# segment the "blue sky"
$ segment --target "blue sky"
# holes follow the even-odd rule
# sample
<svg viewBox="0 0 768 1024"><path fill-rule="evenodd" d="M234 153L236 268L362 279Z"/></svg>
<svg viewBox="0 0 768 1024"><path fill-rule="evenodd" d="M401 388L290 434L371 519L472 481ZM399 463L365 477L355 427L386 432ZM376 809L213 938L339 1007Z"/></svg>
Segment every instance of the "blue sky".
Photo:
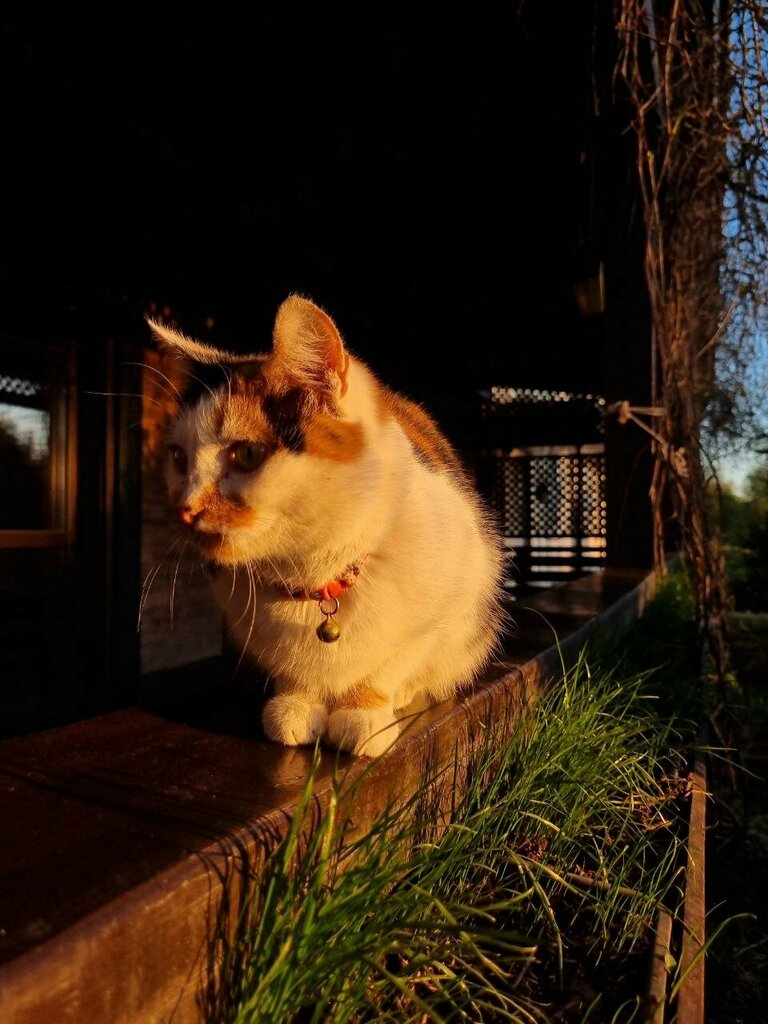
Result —
<svg viewBox="0 0 768 1024"><path fill-rule="evenodd" d="M759 463L759 457L750 451L736 455L730 455L722 459L715 460L715 465L721 486L726 486L744 498L746 480L749 474Z"/></svg>

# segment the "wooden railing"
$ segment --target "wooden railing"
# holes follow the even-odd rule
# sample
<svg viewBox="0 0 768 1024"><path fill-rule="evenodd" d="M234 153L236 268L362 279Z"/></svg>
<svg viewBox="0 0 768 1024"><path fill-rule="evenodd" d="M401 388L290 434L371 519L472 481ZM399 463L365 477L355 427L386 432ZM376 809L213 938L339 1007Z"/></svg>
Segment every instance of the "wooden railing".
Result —
<svg viewBox="0 0 768 1024"><path fill-rule="evenodd" d="M225 685L159 711L138 707L50 731L0 743L0 812L4 838L0 853L0 1019L7 1024L197 1024L211 1017L206 1002L213 950L235 921L248 884L285 832L311 767L312 751L306 748L282 748L259 737L258 695ZM638 617L655 588L656 576L609 570L542 593L513 611L516 627L503 658L463 700L429 709L372 768L366 759L344 761L352 778L366 771L355 802L356 825L363 829L397 796L405 798L423 779L426 766L438 766L474 744L480 721L513 720L517 707L561 673L561 658L572 661L595 630L622 632ZM317 810L323 812L339 762L328 751L314 779ZM560 641L553 647L553 627Z"/></svg>

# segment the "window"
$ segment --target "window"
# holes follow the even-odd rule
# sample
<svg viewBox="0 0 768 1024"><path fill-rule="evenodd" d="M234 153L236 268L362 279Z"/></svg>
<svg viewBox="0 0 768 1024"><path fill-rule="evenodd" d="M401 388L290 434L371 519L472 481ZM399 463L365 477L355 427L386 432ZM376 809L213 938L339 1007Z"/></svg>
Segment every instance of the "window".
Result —
<svg viewBox="0 0 768 1024"><path fill-rule="evenodd" d="M66 354L37 345L0 336L0 479L2 483L2 500L0 504L0 548L61 547L67 543L71 518L71 403Z"/></svg>

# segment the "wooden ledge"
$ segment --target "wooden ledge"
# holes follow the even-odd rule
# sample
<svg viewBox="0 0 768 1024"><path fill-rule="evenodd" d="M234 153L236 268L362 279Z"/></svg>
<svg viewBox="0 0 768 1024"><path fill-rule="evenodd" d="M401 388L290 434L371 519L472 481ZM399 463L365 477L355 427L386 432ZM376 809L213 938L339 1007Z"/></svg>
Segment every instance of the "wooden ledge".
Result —
<svg viewBox="0 0 768 1024"><path fill-rule="evenodd" d="M313 752L305 748L282 748L265 740L260 732L258 698L241 687L223 685L160 710L134 708L64 727L0 743L0 819L4 823L0 859L0 1019L9 1024L194 1024L215 1019L209 983L212 958L244 891L243 879L252 878L285 831L310 769ZM472 745L474 722L511 715L530 693L560 674L560 657L571 663L594 628L623 631L641 612L655 588L656 577L635 571L607 570L537 595L512 609L516 627L504 656L464 700L428 709L366 777L355 802L355 828L365 828L396 794L415 790L428 764L437 764ZM337 766L347 766L354 777L370 764L325 752L316 781L314 794L322 811Z"/></svg>

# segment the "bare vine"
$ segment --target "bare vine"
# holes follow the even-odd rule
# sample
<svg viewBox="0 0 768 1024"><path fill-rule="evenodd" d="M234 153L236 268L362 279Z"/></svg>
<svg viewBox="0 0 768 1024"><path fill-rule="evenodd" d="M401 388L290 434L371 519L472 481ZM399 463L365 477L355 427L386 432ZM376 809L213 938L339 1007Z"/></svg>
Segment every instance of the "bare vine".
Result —
<svg viewBox="0 0 768 1024"><path fill-rule="evenodd" d="M617 0L618 63L616 84L630 104L636 141L636 167L646 225L645 271L658 359L658 392L651 399L660 408L651 491L656 565L663 567L670 540L674 540L690 568L695 584L697 620L702 636L707 638L716 674L722 681L729 662L726 619L729 597L717 532L708 510L707 479L701 452L705 433L733 426L741 402L742 414L749 409L749 381L744 368L764 320L766 294L767 149L765 44L768 27L766 5L756 0Z"/></svg>

